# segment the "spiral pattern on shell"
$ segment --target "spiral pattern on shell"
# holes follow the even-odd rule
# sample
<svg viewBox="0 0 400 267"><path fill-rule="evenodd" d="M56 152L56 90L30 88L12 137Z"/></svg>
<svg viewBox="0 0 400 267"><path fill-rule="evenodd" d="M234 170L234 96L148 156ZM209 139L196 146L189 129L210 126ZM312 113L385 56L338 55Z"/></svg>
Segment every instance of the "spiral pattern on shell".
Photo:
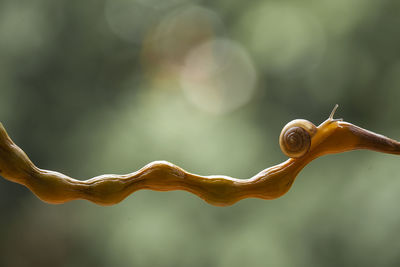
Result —
<svg viewBox="0 0 400 267"><path fill-rule="evenodd" d="M285 149L284 150L285 154L286 154L291 157L299 157L305 154L309 150L311 143L311 138L309 133L304 129L300 127L292 127L285 132L283 138L284 140L283 145Z"/></svg>
<svg viewBox="0 0 400 267"><path fill-rule="evenodd" d="M295 120L288 123L283 129L280 136L279 141L282 152L289 157L293 158L297 158L302 156L308 152L310 148L312 136L316 133L317 129L315 125L310 122L306 120Z"/></svg>

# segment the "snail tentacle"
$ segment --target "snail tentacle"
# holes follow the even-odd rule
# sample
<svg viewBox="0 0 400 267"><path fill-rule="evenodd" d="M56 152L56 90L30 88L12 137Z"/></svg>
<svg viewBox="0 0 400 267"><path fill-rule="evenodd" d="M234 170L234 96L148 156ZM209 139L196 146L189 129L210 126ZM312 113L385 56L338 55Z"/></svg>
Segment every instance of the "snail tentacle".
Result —
<svg viewBox="0 0 400 267"><path fill-rule="evenodd" d="M339 106L340 105L336 104L333 109L328 119L332 121L343 121L343 118L335 119L333 118L335 113Z"/></svg>

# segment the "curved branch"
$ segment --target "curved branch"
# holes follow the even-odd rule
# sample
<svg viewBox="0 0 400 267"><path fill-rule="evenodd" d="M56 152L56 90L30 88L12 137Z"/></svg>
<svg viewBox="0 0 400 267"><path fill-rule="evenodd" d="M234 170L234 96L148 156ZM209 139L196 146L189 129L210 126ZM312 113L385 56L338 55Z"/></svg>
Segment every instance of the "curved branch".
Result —
<svg viewBox="0 0 400 267"><path fill-rule="evenodd" d="M266 199L275 199L288 191L296 175L304 165L291 159L279 165L266 169L250 179L237 179L226 176L203 176L192 174L173 164L165 161L156 161L149 164L137 171L126 175L119 175L111 174L98 176L84 181L74 179L58 172L43 170L35 166L24 152L10 138L0 122L0 175L6 179L23 185L29 188L37 197L46 202L54 204L62 203L76 199L85 199L101 205L112 205L118 203L134 192L141 189L147 189L159 191L184 190L193 193L211 204L219 206L231 205L244 198L255 197Z"/></svg>
<svg viewBox="0 0 400 267"><path fill-rule="evenodd" d="M292 158L278 165L265 169L250 179L237 179L226 176L203 176L192 174L166 161L156 161L149 164L138 171L124 175L117 175L111 174L98 176L84 181L78 180L57 172L40 169L34 165L26 154L11 139L0 122L0 175L6 179L26 186L39 198L47 203L58 204L77 199L85 199L100 205L112 205L118 203L134 192L141 189L147 189L159 191L184 190L193 193L212 205L221 206L231 205L242 199L252 197L266 199L274 199L280 197L289 190L297 175L309 162L322 155L342 152L357 149L369 149L386 153L400 154L400 143L388 138L363 129L348 123L329 118L318 127L317 132L313 137L311 147L307 154L297 159Z"/></svg>

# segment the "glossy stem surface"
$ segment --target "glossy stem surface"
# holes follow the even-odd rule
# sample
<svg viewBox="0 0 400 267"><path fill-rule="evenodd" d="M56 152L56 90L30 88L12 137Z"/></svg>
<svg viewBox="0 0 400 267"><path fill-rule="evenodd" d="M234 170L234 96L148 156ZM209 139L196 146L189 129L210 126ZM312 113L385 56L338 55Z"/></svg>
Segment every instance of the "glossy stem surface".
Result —
<svg viewBox="0 0 400 267"><path fill-rule="evenodd" d="M141 189L147 189L159 191L184 190L193 193L212 205L221 206L231 205L242 199L247 198L275 199L286 193L290 188L299 172L312 160L323 155L342 152L357 149L369 149L385 153L400 154L400 143L381 135L376 134L346 122L330 118L318 126L318 131L312 139L310 150L304 156L295 159L291 158L282 163L264 170L249 179L238 179L225 176L202 176L190 173L171 163L164 161L155 161L135 172L123 175L108 174L95 177L84 181L71 178L61 173L40 169L34 165L25 153L12 141L0 122L0 175L10 181L22 184L28 188L39 198L47 203L58 204L77 199L85 199L100 205L112 205L118 203L134 192Z"/></svg>

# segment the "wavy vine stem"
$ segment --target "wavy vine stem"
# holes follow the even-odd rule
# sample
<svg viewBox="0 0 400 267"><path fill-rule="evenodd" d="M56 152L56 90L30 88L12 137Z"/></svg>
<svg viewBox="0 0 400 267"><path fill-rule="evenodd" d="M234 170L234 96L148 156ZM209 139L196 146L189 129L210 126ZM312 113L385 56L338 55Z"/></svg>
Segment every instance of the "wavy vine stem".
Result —
<svg viewBox="0 0 400 267"><path fill-rule="evenodd" d="M346 122L333 119L333 113L327 120L317 127L317 132L312 138L311 146L307 153L299 158L291 158L280 164L266 169L248 179L238 179L226 176L202 176L190 173L171 163L164 161L155 161L135 172L123 175L108 174L95 177L84 181L75 179L58 172L40 169L34 165L27 155L11 139L0 122L0 175L10 181L24 185L43 201L54 204L58 204L77 199L85 199L100 205L112 205L118 203L137 190L146 189L159 191L184 190L193 193L212 205L221 206L231 205L242 199L247 198L275 199L286 193L290 188L299 172L312 160L323 155L342 152L357 149L368 149L391 154L400 154L400 143L381 135L376 134Z"/></svg>

